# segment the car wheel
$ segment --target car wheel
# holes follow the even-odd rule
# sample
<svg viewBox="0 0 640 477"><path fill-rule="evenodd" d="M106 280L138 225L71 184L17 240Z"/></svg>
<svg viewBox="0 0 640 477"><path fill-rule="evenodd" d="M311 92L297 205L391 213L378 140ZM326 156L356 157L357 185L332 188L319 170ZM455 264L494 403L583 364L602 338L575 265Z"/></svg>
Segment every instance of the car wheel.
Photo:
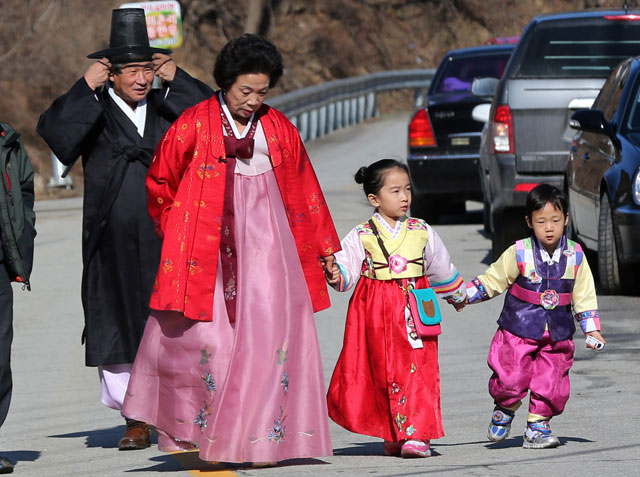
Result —
<svg viewBox="0 0 640 477"><path fill-rule="evenodd" d="M524 217L524 211L519 210L508 211L495 215L493 219L494 223L494 231L492 235L492 255L494 261L498 259L502 253L516 241L527 236L527 232L526 223Z"/></svg>
<svg viewBox="0 0 640 477"><path fill-rule="evenodd" d="M610 203L607 193L601 197L598 230L598 267L600 283L605 294L618 294L621 290L620 267L618 259L613 228L613 224Z"/></svg>
<svg viewBox="0 0 640 477"><path fill-rule="evenodd" d="M480 164L478 171L480 181L482 200L483 198L483 211L482 215L483 221L483 229L486 234L491 234L491 226L490 209L491 211L490 203L485 186L485 181L483 175L483 169Z"/></svg>
<svg viewBox="0 0 640 477"><path fill-rule="evenodd" d="M486 196L483 196L483 215L482 213L483 221L483 225L484 231L486 234L490 234L491 232L490 213L490 204Z"/></svg>
<svg viewBox="0 0 640 477"><path fill-rule="evenodd" d="M440 216L440 208L437 199L434 197L422 197L412 203L410 210L411 212L411 216L423 219L430 224L434 224L438 223Z"/></svg>

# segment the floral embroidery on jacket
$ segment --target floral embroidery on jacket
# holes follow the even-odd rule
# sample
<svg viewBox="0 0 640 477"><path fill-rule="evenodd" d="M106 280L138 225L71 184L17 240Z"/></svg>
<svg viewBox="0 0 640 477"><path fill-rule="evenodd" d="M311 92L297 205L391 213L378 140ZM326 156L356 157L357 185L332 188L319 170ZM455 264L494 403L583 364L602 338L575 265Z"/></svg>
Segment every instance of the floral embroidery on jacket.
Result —
<svg viewBox="0 0 640 477"><path fill-rule="evenodd" d="M405 271L407 267L408 260L404 257L398 254L393 254L395 255L390 256L388 260L391 272L399 274Z"/></svg>

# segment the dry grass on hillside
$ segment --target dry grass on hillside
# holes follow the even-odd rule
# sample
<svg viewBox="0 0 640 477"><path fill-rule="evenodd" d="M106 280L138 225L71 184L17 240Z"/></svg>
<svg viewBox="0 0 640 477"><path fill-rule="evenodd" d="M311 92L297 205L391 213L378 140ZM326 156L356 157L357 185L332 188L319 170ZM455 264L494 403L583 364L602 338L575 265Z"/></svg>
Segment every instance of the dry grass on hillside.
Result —
<svg viewBox="0 0 640 477"><path fill-rule="evenodd" d="M422 68L435 67L441 57L448 49L479 44L491 37L517 35L535 14L573 10L587 5L620 7L623 2L604 0L412 0L270 0L271 22L267 35L282 51L286 68L284 77L274 94L334 79L391 69ZM56 193L45 187L52 172L47 147L34 131L40 113L46 109L54 98L67 91L89 66L86 54L108 46L111 9L119 7L123 0L2 0L2 16L0 64L0 116L3 121L11 123L22 135L38 175L37 194L40 199ZM182 0L185 45L174 53L177 63L196 77L211 84L211 71L216 53L227 40L244 32L248 0ZM76 185L81 183L80 168L76 167L72 173Z"/></svg>

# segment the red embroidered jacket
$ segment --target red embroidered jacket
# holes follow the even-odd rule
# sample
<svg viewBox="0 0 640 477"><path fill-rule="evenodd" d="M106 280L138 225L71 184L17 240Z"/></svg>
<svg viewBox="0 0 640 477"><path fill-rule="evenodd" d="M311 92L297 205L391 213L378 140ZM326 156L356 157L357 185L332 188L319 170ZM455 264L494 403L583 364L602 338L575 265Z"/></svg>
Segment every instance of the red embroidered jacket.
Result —
<svg viewBox="0 0 640 477"><path fill-rule="evenodd" d="M210 98L185 111L171 127L157 146L147 178L149 212L159 235L164 238L161 259L150 303L152 309L181 311L189 319L208 321L212 319L214 288L219 255L221 222L224 195L226 163L218 161L225 155L219 100L216 94ZM297 130L282 113L263 104L261 122L267 141L272 165L282 196L315 311L327 308L330 304L323 272L321 259L340 250L339 241L318 181Z"/></svg>

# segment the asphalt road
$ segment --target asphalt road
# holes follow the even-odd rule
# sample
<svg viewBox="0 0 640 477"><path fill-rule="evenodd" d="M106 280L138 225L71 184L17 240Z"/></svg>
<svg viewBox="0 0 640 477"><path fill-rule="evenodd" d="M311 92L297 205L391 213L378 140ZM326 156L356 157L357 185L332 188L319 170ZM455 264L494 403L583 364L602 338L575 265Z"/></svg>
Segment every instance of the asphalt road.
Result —
<svg viewBox="0 0 640 477"><path fill-rule="evenodd" d="M572 374L572 395L565 412L551 423L563 446L549 450L522 450L526 411L517 414L510 439L500 444L489 443L485 436L493 405L486 389L489 376L486 357L502 302L502 298L455 313L451 307L445 307L440 352L443 415L446 437L433 442L434 458L410 460L383 456L380 440L347 432L332 423L333 457L284 462L276 468L252 469L240 466L213 466L198 461L193 454L166 455L153 446L143 451L119 452L116 445L124 429L122 417L99 403L99 384L96 369L84 367L84 350L80 343L82 316L79 293L81 266L80 243L81 199L37 202L36 267L32 278L33 292L23 292L16 285L13 353L14 389L12 407L0 434L0 453L17 463L16 476L229 475L300 476L317 474L347 476L442 475L453 476L612 475L637 475L640 462L640 315L640 297L625 296L598 296L607 345L600 354L583 348L581 336L576 335L577 351ZM383 157L404 158L408 114L379 119L310 143L308 149L322 185L340 236L368 217L371 211L352 177L357 168ZM489 262L490 241L483 235L479 204L468 203L473 211L464 216L445 217L444 223L436 226L463 276L468 279L484 271ZM327 383L340 350L349 294L332 293L333 307L316 315Z"/></svg>

